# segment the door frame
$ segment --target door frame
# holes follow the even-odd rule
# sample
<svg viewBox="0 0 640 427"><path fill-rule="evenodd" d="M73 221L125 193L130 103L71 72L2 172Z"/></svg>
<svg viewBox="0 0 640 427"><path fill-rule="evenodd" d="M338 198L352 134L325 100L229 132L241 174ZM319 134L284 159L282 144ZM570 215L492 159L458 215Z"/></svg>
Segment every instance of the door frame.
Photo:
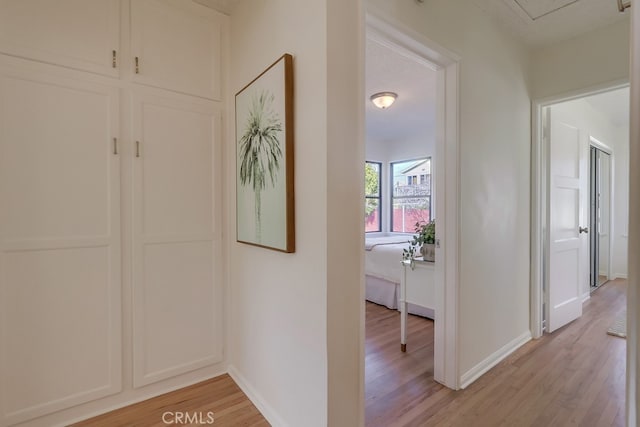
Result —
<svg viewBox="0 0 640 427"><path fill-rule="evenodd" d="M458 305L459 271L459 172L459 56L416 32L369 10L366 16L366 37L424 64L437 72L436 161L434 165L435 173L437 232L439 236L436 249L436 257L441 261L435 264L435 279L434 380L454 390L460 389L459 361Z"/></svg>
<svg viewBox="0 0 640 427"><path fill-rule="evenodd" d="M544 143L543 118L544 109L555 104L578 99L619 89L629 87L629 79L622 79L545 98L537 99L532 101L531 183L531 245L530 250L531 254L530 287L530 328L533 339L540 338L543 334L543 320L545 269L545 255L549 249L549 242L545 241L546 223L546 210L547 190L546 173L549 161L547 148Z"/></svg>
<svg viewBox="0 0 640 427"><path fill-rule="evenodd" d="M612 252L613 246L613 226L614 228L613 220L615 213L615 193L614 195L615 184L614 180L615 174L615 157L614 150L604 143L592 136L589 136L589 144L590 148L593 147L609 155L609 172L608 176L609 188L609 219L608 230L609 234L608 245L608 257L607 280L612 280L612 268L613 256ZM591 179L592 171L590 167L589 174ZM596 232L594 229L592 232Z"/></svg>

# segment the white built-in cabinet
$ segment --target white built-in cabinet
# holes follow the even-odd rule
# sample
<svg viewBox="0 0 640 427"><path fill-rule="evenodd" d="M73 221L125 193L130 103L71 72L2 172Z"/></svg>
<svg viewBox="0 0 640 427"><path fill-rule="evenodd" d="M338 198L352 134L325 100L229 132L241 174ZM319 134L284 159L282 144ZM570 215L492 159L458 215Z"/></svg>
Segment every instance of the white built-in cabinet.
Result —
<svg viewBox="0 0 640 427"><path fill-rule="evenodd" d="M134 385L140 386L222 360L222 332L219 314L222 310L219 278L215 273L221 269L214 261L219 260L220 218L215 209L219 183L213 175L219 162L218 148L211 143L220 140L220 115L209 102L166 94L162 96L133 90L133 115L135 147L133 184L134 188L133 198L134 362Z"/></svg>
<svg viewBox="0 0 640 427"><path fill-rule="evenodd" d="M120 10L122 3L118 0L0 0L0 51L17 56L110 76L119 76L121 27L120 22Z"/></svg>
<svg viewBox="0 0 640 427"><path fill-rule="evenodd" d="M0 427L32 421L40 425L64 423L175 388L183 377L185 383L206 378L223 359L220 155L224 106L221 101L222 41L227 30L225 16L186 0L0 0Z"/></svg>
<svg viewBox="0 0 640 427"><path fill-rule="evenodd" d="M119 90L113 87L14 68L4 63L0 67L0 400L5 425L30 418L118 392L121 386L121 297L120 158L112 152L113 139L118 135Z"/></svg>
<svg viewBox="0 0 640 427"><path fill-rule="evenodd" d="M213 10L207 10L192 2L183 0L176 0L160 2L156 0L134 0L131 4L131 54L133 58L134 81L143 84L170 89L184 93L219 100L221 68L220 58L221 42L221 16ZM189 79L184 78L185 69L189 71Z"/></svg>

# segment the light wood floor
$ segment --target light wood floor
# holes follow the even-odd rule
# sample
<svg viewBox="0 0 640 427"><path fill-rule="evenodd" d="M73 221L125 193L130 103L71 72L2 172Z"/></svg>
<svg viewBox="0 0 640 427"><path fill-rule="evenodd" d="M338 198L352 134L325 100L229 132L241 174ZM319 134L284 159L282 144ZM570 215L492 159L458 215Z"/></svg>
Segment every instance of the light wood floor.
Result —
<svg viewBox="0 0 640 427"><path fill-rule="evenodd" d="M367 302L366 340L365 413L366 427L423 426L518 426L624 426L625 372L626 340L607 335L606 331L613 323L617 315L626 305L626 281L618 280L605 284L593 293L590 300L585 304L582 317L552 334L526 344L466 389L455 392L433 382L433 321L409 315L409 337L407 354L399 351L399 313Z"/></svg>
<svg viewBox="0 0 640 427"><path fill-rule="evenodd" d="M79 427L142 427L176 425L184 426L209 425L220 427L236 426L255 427L270 426L257 409L228 375L223 375L179 390L90 419L73 425ZM175 412L188 412L190 417L198 417L194 423L177 422L185 419L176 419ZM213 423L209 423L208 412L213 412ZM165 415L165 420L171 424L163 423L163 415L166 411L174 413Z"/></svg>
<svg viewBox="0 0 640 427"><path fill-rule="evenodd" d="M525 345L466 389L455 392L433 382L433 321L409 315L408 329L409 339L407 354L399 351L399 313L368 302L366 310L366 391L365 414L367 427L413 426L417 427L466 426L480 427L507 426L624 426L625 340L607 335L606 331L613 323L618 312L625 308L626 282L618 280L605 284L592 294L591 300L585 304L583 316L561 330ZM215 416L214 426L269 426L267 422L227 374L216 378L78 423L77 427L164 426L162 415L166 411L177 412L202 413L204 418L210 410Z"/></svg>

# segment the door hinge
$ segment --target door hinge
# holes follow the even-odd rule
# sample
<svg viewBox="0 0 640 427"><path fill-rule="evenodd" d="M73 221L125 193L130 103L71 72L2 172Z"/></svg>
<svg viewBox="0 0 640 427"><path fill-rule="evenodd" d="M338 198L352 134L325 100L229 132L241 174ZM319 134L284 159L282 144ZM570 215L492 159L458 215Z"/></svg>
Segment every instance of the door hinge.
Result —
<svg viewBox="0 0 640 427"><path fill-rule="evenodd" d="M112 68L116 68L117 66L117 54L116 50L112 50Z"/></svg>
<svg viewBox="0 0 640 427"><path fill-rule="evenodd" d="M436 248L440 248L440 239L437 239L436 238L435 243Z"/></svg>
<svg viewBox="0 0 640 427"><path fill-rule="evenodd" d="M136 56L135 59L135 74L139 74L139 57Z"/></svg>
<svg viewBox="0 0 640 427"><path fill-rule="evenodd" d="M140 157L140 142L138 141L136 141L136 157Z"/></svg>
<svg viewBox="0 0 640 427"><path fill-rule="evenodd" d="M118 147L117 138L114 137L113 140L113 153L114 155L118 155Z"/></svg>

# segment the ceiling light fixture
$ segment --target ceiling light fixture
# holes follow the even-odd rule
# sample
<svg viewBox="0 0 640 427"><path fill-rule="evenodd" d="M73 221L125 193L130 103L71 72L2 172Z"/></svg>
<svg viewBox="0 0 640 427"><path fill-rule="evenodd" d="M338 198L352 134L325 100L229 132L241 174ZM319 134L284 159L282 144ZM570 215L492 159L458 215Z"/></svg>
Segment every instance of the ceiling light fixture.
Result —
<svg viewBox="0 0 640 427"><path fill-rule="evenodd" d="M381 109L385 109L389 107L393 104L396 99L398 95L392 92L378 92L380 93L373 94L370 98L375 106Z"/></svg>

